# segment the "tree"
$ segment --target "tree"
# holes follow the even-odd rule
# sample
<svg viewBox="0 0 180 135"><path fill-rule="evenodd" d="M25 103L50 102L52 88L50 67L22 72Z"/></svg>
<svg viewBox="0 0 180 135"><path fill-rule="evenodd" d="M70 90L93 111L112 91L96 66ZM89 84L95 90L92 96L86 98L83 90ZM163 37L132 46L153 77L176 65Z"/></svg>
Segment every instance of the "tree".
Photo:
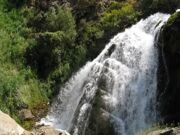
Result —
<svg viewBox="0 0 180 135"><path fill-rule="evenodd" d="M51 72L52 73L57 68L61 68L59 65L65 61L67 61L66 59L71 50L72 48L73 50L74 43L76 36L75 22L71 12L70 8L66 6L62 7L63 6L59 6L55 7L51 7L48 12L44 15L45 17L44 28L43 32L37 33L35 35L36 41L36 45L32 46L27 49L26 56L28 64L36 70L40 77L45 78L47 78Z"/></svg>

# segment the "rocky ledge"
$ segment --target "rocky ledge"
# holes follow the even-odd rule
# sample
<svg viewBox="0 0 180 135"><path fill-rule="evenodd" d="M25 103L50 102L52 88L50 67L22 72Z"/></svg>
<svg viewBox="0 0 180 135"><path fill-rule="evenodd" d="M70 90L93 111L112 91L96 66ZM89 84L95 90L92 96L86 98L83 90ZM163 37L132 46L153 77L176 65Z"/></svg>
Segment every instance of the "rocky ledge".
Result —
<svg viewBox="0 0 180 135"><path fill-rule="evenodd" d="M180 128L178 127L174 127L176 128L168 128L156 130L149 133L146 135L180 135Z"/></svg>
<svg viewBox="0 0 180 135"><path fill-rule="evenodd" d="M24 134L25 135L71 135L69 133L64 130L57 130L49 126L40 126L42 127L37 127L39 128L35 129L32 131L28 133Z"/></svg>
<svg viewBox="0 0 180 135"><path fill-rule="evenodd" d="M27 131L23 129L20 125L16 123L14 119L13 119L8 115L4 113L1 110L0 112L0 135L70 135L69 133L63 130L57 130L49 126L43 126L43 125L38 127L31 131Z"/></svg>
<svg viewBox="0 0 180 135"><path fill-rule="evenodd" d="M26 131L19 125L14 121L16 120L13 120L10 116L6 114L1 111L0 112L0 134L3 135L20 135L24 133L22 132Z"/></svg>

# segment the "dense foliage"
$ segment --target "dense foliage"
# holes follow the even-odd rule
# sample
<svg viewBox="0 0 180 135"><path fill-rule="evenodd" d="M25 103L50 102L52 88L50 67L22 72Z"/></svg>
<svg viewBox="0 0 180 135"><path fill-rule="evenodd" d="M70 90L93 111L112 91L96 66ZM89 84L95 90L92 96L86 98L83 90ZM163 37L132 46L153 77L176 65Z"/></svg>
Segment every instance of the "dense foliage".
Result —
<svg viewBox="0 0 180 135"><path fill-rule="evenodd" d="M0 3L0 39L1 37L0 44L0 109L5 112L8 113L18 120L17 115L18 117L18 111L23 108L30 108L32 109L38 105L38 104L43 103L48 101L47 94L48 96L48 86L38 80L36 76L30 68L31 67L25 66L24 60L25 62L24 55L26 49L29 45L30 41L29 41L23 37L24 33L29 30L26 26L26 19L22 16L20 11L16 10L7 11L3 5L5 5L5 1L1 0Z"/></svg>
<svg viewBox="0 0 180 135"><path fill-rule="evenodd" d="M55 93L59 90L59 86L65 82L70 76L74 72L88 60L94 59L104 47L104 45L108 42L109 38L119 31L123 30L125 27L129 26L137 21L139 14L135 9L135 5L130 2L108 2L109 6L105 7L102 10L98 9L99 5L103 5L102 1L86 1L80 0L73 6L68 2L60 4L54 3L56 4L51 3L49 7L46 7L46 10L42 9L38 7L34 6L31 11L27 12L29 19L28 26L34 31L31 35L35 38L36 43L28 47L25 55L27 62L27 64L31 66L41 79L48 80L51 84L53 93Z"/></svg>

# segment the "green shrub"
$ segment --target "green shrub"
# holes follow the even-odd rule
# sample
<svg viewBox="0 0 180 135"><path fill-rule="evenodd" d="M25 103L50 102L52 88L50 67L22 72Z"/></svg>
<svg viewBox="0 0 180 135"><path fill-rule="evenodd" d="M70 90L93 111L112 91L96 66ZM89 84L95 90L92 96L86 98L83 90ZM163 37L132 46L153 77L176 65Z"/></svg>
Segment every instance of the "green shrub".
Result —
<svg viewBox="0 0 180 135"><path fill-rule="evenodd" d="M36 44L28 48L26 53L27 63L36 70L40 77L45 78L47 78L51 72L52 72L58 67L60 63L63 63L63 61L69 53L69 51L74 45L74 43L76 35L75 22L70 9L69 7L64 7L58 6L60 7L54 7L50 8L48 12L44 15L45 17L45 21L42 25L46 24L45 25L45 27L44 32L39 33L35 34L36 38Z"/></svg>
<svg viewBox="0 0 180 135"><path fill-rule="evenodd" d="M68 33L71 38L74 38L76 34L75 27L75 22L71 12L71 9L68 7L62 7L58 6L57 8L53 8L55 7L50 8L47 14L46 15L46 30L50 32L54 32L59 31L65 32L67 35Z"/></svg>
<svg viewBox="0 0 180 135"><path fill-rule="evenodd" d="M129 2L123 0L121 1L110 1L105 10L105 11L98 13L98 19L94 19L90 21L86 19L81 19L78 25L80 26L78 30L78 44L80 44L86 46L87 51L88 50L86 55L87 59L94 59L100 52L104 47L107 42L108 42L110 38L127 27L135 23L139 18L139 12L136 11L135 6L135 1L133 0Z"/></svg>
<svg viewBox="0 0 180 135"><path fill-rule="evenodd" d="M26 39L24 36L27 31L31 31L26 25L26 20L22 14L22 9L12 9L8 11L6 6L5 6L7 1L1 0L0 3L0 28L1 26L0 33L0 39L1 37L0 44L0 110L1 110L9 114L18 120L18 111L25 107L25 108L29 107L30 109L42 102L47 102L49 94L49 85L39 81L36 76L32 71L32 70L24 65L25 61L24 56L26 49L33 40Z"/></svg>
<svg viewBox="0 0 180 135"><path fill-rule="evenodd" d="M89 22L91 23L86 23L84 26L84 28L82 32L81 39L81 40L86 42L88 45L88 43L92 43L96 40L102 37L103 37L104 33L103 29L102 31L98 23L93 23Z"/></svg>
<svg viewBox="0 0 180 135"><path fill-rule="evenodd" d="M43 86L40 82L35 79L34 75L32 75L31 71L25 70L27 71L19 71L16 69L15 69L14 65L7 65L6 63L6 66L0 68L0 94L0 103L1 101L0 108L1 110L12 115L16 113L17 113L18 110L24 107L24 105L26 105L30 108L31 108L37 104L43 102L47 102L48 100L47 95L48 95Z"/></svg>
<svg viewBox="0 0 180 135"><path fill-rule="evenodd" d="M133 5L129 4L125 4L125 5L118 9L113 9L109 11L104 13L102 16L100 23L101 23L103 29L107 31L108 31L115 28L121 29L126 27L131 24L132 24L137 21L138 13L134 8Z"/></svg>
<svg viewBox="0 0 180 135"><path fill-rule="evenodd" d="M98 11L100 8L99 4L100 0L78 0L75 6L74 11L75 17L77 22L78 22L83 18L88 20L92 20L93 17L94 19L97 15Z"/></svg>
<svg viewBox="0 0 180 135"><path fill-rule="evenodd" d="M7 112L8 113L12 114L15 109L16 107L17 109L17 105L16 103L18 102L18 98L16 98L17 96L17 90L19 86L19 82L21 78L17 77L12 74L12 76L10 73L10 75L1 69L0 78L1 78L0 81L0 88L1 92L0 97L0 102L1 102L0 106L2 110Z"/></svg>

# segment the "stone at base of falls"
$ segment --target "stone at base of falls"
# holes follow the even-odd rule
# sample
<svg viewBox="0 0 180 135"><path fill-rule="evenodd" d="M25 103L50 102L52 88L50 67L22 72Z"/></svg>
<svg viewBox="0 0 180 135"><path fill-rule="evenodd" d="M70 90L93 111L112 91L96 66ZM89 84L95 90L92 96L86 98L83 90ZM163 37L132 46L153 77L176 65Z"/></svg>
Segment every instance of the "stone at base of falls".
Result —
<svg viewBox="0 0 180 135"><path fill-rule="evenodd" d="M63 130L58 130L53 128L49 126L43 126L39 127L39 128L34 130L34 131L31 132L31 135L70 135L67 131Z"/></svg>
<svg viewBox="0 0 180 135"><path fill-rule="evenodd" d="M0 135L22 135L25 130L19 125L14 121L16 120L13 120L10 116L6 114L1 111L0 112Z"/></svg>
<svg viewBox="0 0 180 135"><path fill-rule="evenodd" d="M19 113L19 115L22 121L23 120L32 120L34 117L31 111L32 110L26 109L22 109Z"/></svg>
<svg viewBox="0 0 180 135"><path fill-rule="evenodd" d="M10 117L10 116L6 114L1 111L0 112L0 135L70 135L69 133L63 130L57 130L49 126L41 126L36 129L35 129L32 131L27 131L22 128L19 124L17 124L15 120Z"/></svg>
<svg viewBox="0 0 180 135"><path fill-rule="evenodd" d="M169 128L161 129L154 131L151 132L146 135L180 135L180 128L176 127L174 128Z"/></svg>

